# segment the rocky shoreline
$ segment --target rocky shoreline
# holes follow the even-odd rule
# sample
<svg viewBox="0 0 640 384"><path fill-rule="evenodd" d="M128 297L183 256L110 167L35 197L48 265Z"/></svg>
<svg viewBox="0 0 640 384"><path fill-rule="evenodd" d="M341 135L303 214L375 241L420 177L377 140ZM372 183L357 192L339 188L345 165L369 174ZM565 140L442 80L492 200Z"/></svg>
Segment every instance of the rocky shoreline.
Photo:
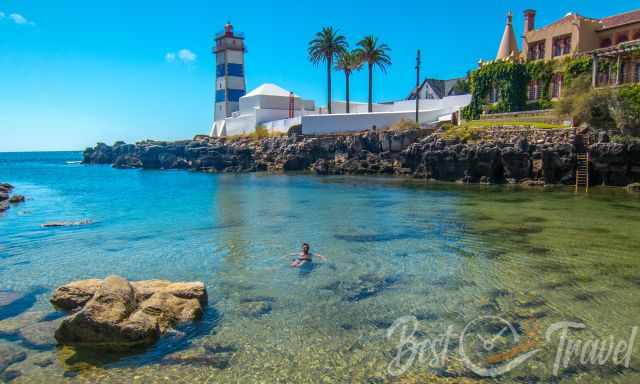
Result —
<svg viewBox="0 0 640 384"><path fill-rule="evenodd" d="M0 183L0 212L3 212L9 209L10 205L15 204L22 203L25 201L25 197L23 195L15 194L11 195L14 189L13 185L6 183Z"/></svg>
<svg viewBox="0 0 640 384"><path fill-rule="evenodd" d="M266 138L258 140L246 138L232 140L199 136L194 139L174 142L146 141L130 144L118 142L111 146L101 143L83 152L83 164L112 164L114 168L171 169L184 169L203 172L247 172L268 171L272 172L309 171L322 175L393 175L468 183L521 183L531 185L558 184L571 184L575 183L576 155L576 137L572 130L560 130L556 133L514 134L494 140L484 140L473 144L445 138L438 134L415 130L403 132L383 131L340 136L303 136ZM592 185L624 186L640 181L640 143L624 144L607 142L606 138L588 147L591 158L590 179Z"/></svg>

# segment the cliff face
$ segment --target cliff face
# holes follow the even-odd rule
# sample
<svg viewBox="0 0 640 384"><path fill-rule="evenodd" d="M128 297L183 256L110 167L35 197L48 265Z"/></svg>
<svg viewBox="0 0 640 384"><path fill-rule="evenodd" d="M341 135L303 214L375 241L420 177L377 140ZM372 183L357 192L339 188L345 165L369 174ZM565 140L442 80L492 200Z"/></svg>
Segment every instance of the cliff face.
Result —
<svg viewBox="0 0 640 384"><path fill-rule="evenodd" d="M466 144L432 135L425 137L418 131L399 132L370 132L347 136L266 138L261 140L244 139L231 141L223 139L205 139L171 142L146 141L135 144L115 143L112 147L101 143L84 151L84 164L111 164L117 168L172 169L189 169L194 171L213 172L299 171L313 171L321 175L336 174L372 175L376 174L403 175L447 181L495 183L543 182L549 184L570 184L574 182L576 161L575 148L569 137L529 142L526 137L515 138L509 142L482 142L478 144ZM640 180L640 144L598 143L589 148L592 158L591 177L592 183L622 186Z"/></svg>

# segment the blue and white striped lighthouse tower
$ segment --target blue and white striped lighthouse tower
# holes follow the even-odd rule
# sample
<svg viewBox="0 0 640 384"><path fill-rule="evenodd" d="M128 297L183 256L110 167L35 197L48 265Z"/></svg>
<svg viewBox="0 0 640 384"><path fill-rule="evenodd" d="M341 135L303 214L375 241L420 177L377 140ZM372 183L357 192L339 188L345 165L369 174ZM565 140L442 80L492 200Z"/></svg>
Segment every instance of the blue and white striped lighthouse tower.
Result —
<svg viewBox="0 0 640 384"><path fill-rule="evenodd" d="M233 112L238 111L239 107L239 98L246 93L246 86L244 72L244 55L246 51L244 41L244 35L234 33L232 24L227 23L224 28L223 32L216 35L213 51L216 57L216 77L215 88L214 121L211 132L211 136L220 136L226 134L225 129L224 119L231 116Z"/></svg>

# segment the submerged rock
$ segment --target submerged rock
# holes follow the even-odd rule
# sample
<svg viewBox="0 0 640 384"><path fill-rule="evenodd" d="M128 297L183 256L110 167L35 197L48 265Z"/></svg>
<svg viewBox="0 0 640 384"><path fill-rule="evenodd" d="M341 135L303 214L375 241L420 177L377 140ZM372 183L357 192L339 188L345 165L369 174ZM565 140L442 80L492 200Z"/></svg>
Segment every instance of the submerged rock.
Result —
<svg viewBox="0 0 640 384"><path fill-rule="evenodd" d="M55 306L69 310L80 309L76 313L62 320L54 335L59 344L99 347L110 349L119 349L152 344L162 335L181 323L197 320L202 316L207 298L206 290L202 282L183 283L175 283L159 280L131 282L119 276L110 276L103 280L89 280L71 283L57 289L52 296L51 301Z"/></svg>
<svg viewBox="0 0 640 384"><path fill-rule="evenodd" d="M209 349L205 347L197 347L178 352L173 353L166 356L161 360L161 364L176 365L181 365L204 366L209 368L224 369L229 367L235 349L218 351Z"/></svg>
<svg viewBox="0 0 640 384"><path fill-rule="evenodd" d="M258 318L268 314L272 312L272 306L271 302L267 301L248 301L246 302L241 302L239 306L239 310L242 315L248 317L254 318Z"/></svg>
<svg viewBox="0 0 640 384"><path fill-rule="evenodd" d="M54 333L61 323L62 319L51 321L41 321L20 329L18 334L19 338L31 348L40 349L47 349L55 347L57 343L54 337Z"/></svg>
<svg viewBox="0 0 640 384"><path fill-rule="evenodd" d="M10 203L13 204L21 203L25 201L25 197L22 195L17 194L12 196L11 196L9 200Z"/></svg>
<svg viewBox="0 0 640 384"><path fill-rule="evenodd" d="M19 315L25 312L33 306L37 299L37 296L47 291L45 288L39 287L32 287L29 291L23 292L19 292L7 290L0 290L0 320L11 318Z"/></svg>
<svg viewBox="0 0 640 384"><path fill-rule="evenodd" d="M93 221L86 219L88 220L72 221L61 221L51 222L45 223L41 225L43 228L55 227L59 227L80 226L89 225L94 223Z"/></svg>
<svg viewBox="0 0 640 384"><path fill-rule="evenodd" d="M349 284L342 284L341 288L345 289L343 296L343 300L353 302L362 300L377 295L387 288L397 283L399 278L396 276L382 276L374 274L366 274L360 276L357 281Z"/></svg>
<svg viewBox="0 0 640 384"><path fill-rule="evenodd" d="M25 352L19 349L11 344L0 344L0 373L4 373L7 368L14 364L25 360L27 356Z"/></svg>

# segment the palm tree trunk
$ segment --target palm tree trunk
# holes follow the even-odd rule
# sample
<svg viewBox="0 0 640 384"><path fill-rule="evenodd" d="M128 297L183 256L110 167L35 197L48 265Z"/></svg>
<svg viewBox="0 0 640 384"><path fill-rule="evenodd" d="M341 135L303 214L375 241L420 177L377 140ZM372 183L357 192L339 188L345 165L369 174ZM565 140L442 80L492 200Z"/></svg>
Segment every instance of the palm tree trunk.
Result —
<svg viewBox="0 0 640 384"><path fill-rule="evenodd" d="M373 67L370 63L368 66L368 81L369 79L368 86L368 112L371 113L372 111L372 79L373 81L372 74L372 69Z"/></svg>
<svg viewBox="0 0 640 384"><path fill-rule="evenodd" d="M350 113L350 108L349 81L349 73L347 72L345 72L346 84L346 112L347 114Z"/></svg>
<svg viewBox="0 0 640 384"><path fill-rule="evenodd" d="M331 76L332 62L331 58L327 58L327 86L328 84L327 93L327 102L328 114L332 114L331 99Z"/></svg>

